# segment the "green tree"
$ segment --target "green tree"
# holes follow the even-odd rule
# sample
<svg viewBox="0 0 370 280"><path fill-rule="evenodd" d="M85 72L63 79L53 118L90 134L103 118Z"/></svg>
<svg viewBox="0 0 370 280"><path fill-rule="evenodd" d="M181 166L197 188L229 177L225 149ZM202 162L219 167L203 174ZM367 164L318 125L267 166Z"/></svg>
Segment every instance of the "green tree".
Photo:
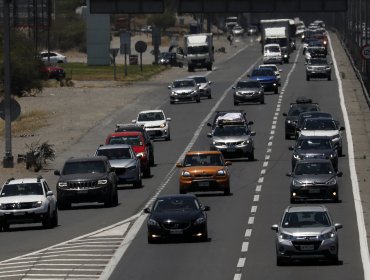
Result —
<svg viewBox="0 0 370 280"><path fill-rule="evenodd" d="M42 78L41 69L43 64L40 58L35 55L36 51L32 46L34 45L32 41L26 37L22 32L12 32L11 37L11 54L10 58L11 64L11 94L18 96L22 96L24 92L29 92L34 89L41 90L42 88ZM4 64L3 41L2 34L0 34L0 94L3 94L4 88Z"/></svg>
<svg viewBox="0 0 370 280"><path fill-rule="evenodd" d="M176 22L176 18L173 12L168 12L168 11L162 14L155 14L151 15L148 19L148 24L151 25L161 28L163 31L167 29L166 28L172 27L174 26Z"/></svg>

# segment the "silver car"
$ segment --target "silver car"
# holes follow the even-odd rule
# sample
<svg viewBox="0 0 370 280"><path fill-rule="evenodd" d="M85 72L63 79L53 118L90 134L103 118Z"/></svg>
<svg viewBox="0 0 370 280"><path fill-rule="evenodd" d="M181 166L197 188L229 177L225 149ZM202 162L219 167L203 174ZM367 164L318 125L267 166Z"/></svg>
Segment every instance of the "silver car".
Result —
<svg viewBox="0 0 370 280"><path fill-rule="evenodd" d="M272 225L272 229L276 231L276 235L275 239L276 249L277 265L283 265L288 261L309 259L328 260L336 264L338 263L338 235L337 230L343 227L338 223L334 224L326 207L321 205L313 206L288 206L285 210L282 218L280 224Z"/></svg>
<svg viewBox="0 0 370 280"><path fill-rule="evenodd" d="M140 158L142 156L137 156L132 149L130 145L124 144L115 144L111 145L103 145L98 148L95 154L97 156L106 156L109 160L110 164L115 170L118 180L118 184L133 184L133 187L138 188L142 187L141 167Z"/></svg>
<svg viewBox="0 0 370 280"><path fill-rule="evenodd" d="M244 125L218 125L212 132L207 134L208 137L212 138L210 146L210 150L218 150L222 152L225 156L247 157L249 161L254 161L254 141L252 137L257 133L249 130L248 126Z"/></svg>
<svg viewBox="0 0 370 280"><path fill-rule="evenodd" d="M212 82L208 80L206 76L190 76L187 78L194 79L197 84L199 87L200 96L202 97L206 97L209 99L213 98L212 97L211 92L211 84Z"/></svg>
<svg viewBox="0 0 370 280"><path fill-rule="evenodd" d="M199 85L198 86L194 79L192 79L186 78L188 79L175 80L172 84L168 86L168 89L170 89L170 104L174 104L176 102L191 101L195 101L198 103L200 102L200 98Z"/></svg>

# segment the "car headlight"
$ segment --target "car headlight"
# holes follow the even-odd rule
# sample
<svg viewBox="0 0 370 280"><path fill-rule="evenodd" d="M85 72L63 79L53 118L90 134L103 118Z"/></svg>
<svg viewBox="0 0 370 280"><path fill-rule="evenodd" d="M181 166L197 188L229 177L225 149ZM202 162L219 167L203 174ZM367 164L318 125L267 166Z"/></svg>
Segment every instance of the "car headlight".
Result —
<svg viewBox="0 0 370 280"><path fill-rule="evenodd" d="M163 123L159 126L162 128L166 127L166 123Z"/></svg>
<svg viewBox="0 0 370 280"><path fill-rule="evenodd" d="M336 141L334 142L339 141L340 136L341 135L337 134L333 136L332 137L332 141Z"/></svg>
<svg viewBox="0 0 370 280"><path fill-rule="evenodd" d="M37 208L42 206L42 201L37 201L32 203L32 208Z"/></svg>
<svg viewBox="0 0 370 280"><path fill-rule="evenodd" d="M286 120L287 125L288 124L291 124L293 122L290 120Z"/></svg>
<svg viewBox="0 0 370 280"><path fill-rule="evenodd" d="M223 145L219 142L214 141L213 144L215 146L220 146Z"/></svg>
<svg viewBox="0 0 370 280"><path fill-rule="evenodd" d="M251 143L251 140L247 139L249 140L245 140L242 144L243 145L247 145Z"/></svg>
<svg viewBox="0 0 370 280"><path fill-rule="evenodd" d="M194 223L194 225L197 225L206 223L206 219L204 217L200 217L196 219Z"/></svg>
<svg viewBox="0 0 370 280"><path fill-rule="evenodd" d="M226 171L224 170L218 170L217 173L218 176L225 176L226 175Z"/></svg>
<svg viewBox="0 0 370 280"><path fill-rule="evenodd" d="M108 181L107 179L100 179L102 180L98 180L98 185L105 185L109 182Z"/></svg>
<svg viewBox="0 0 370 280"><path fill-rule="evenodd" d="M58 187L63 187L61 188L66 187L67 187L67 182L58 182Z"/></svg>
<svg viewBox="0 0 370 280"><path fill-rule="evenodd" d="M242 95L242 92L238 91L237 93L236 91L236 95Z"/></svg>
<svg viewBox="0 0 370 280"><path fill-rule="evenodd" d="M296 179L293 179L292 184L294 186L300 186L304 185L304 183Z"/></svg>
<svg viewBox="0 0 370 280"><path fill-rule="evenodd" d="M294 159L299 160L301 159L301 156L298 154L293 154Z"/></svg>
<svg viewBox="0 0 370 280"><path fill-rule="evenodd" d="M152 226L159 227L159 223L155 220L153 219L149 219L147 223L148 223L148 225Z"/></svg>
<svg viewBox="0 0 370 280"><path fill-rule="evenodd" d="M141 152L136 155L143 157L141 158L145 158L147 156L145 152Z"/></svg>
<svg viewBox="0 0 370 280"><path fill-rule="evenodd" d="M0 203L0 209L2 210L6 210L6 204Z"/></svg>
<svg viewBox="0 0 370 280"><path fill-rule="evenodd" d="M308 72L309 71L312 71L313 69L313 67L309 67L311 66L307 67Z"/></svg>
<svg viewBox="0 0 370 280"><path fill-rule="evenodd" d="M334 177L332 178L325 183L328 185L333 185L337 183L337 181Z"/></svg>
<svg viewBox="0 0 370 280"><path fill-rule="evenodd" d="M191 177L191 176L190 172L186 171L183 171L181 175L184 177Z"/></svg>
<svg viewBox="0 0 370 280"><path fill-rule="evenodd" d="M331 70L331 67L327 66L325 69L328 71Z"/></svg>
<svg viewBox="0 0 370 280"><path fill-rule="evenodd" d="M295 237L293 235L285 234L286 233L281 233L279 237L282 239L287 240L291 240Z"/></svg>
<svg viewBox="0 0 370 280"><path fill-rule="evenodd" d="M336 236L336 232L334 231L333 231L320 235L321 240L322 239L327 239L334 238Z"/></svg>
<svg viewBox="0 0 370 280"><path fill-rule="evenodd" d="M171 92L171 95L177 96L177 92Z"/></svg>

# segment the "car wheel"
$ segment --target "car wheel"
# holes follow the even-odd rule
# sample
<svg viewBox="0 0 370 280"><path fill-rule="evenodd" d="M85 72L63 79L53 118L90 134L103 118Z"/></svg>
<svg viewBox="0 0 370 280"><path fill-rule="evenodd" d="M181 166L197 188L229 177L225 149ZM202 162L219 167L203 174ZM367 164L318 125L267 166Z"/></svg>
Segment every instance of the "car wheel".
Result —
<svg viewBox="0 0 370 280"><path fill-rule="evenodd" d="M225 196L230 195L230 186L226 187L224 190L224 194Z"/></svg>
<svg viewBox="0 0 370 280"><path fill-rule="evenodd" d="M342 147L339 147L338 150L338 156L341 157L343 156L343 152Z"/></svg>
<svg viewBox="0 0 370 280"><path fill-rule="evenodd" d="M145 170L144 170L143 174L144 178L150 178L151 176L151 170L150 166Z"/></svg>
<svg viewBox="0 0 370 280"><path fill-rule="evenodd" d="M288 133L285 133L285 139L289 140L291 137Z"/></svg>
<svg viewBox="0 0 370 280"><path fill-rule="evenodd" d="M212 96L210 92L207 97L208 99L212 99Z"/></svg>
<svg viewBox="0 0 370 280"><path fill-rule="evenodd" d="M205 230L202 234L201 239L201 241L206 242L208 241L208 231L206 228Z"/></svg>
<svg viewBox="0 0 370 280"><path fill-rule="evenodd" d="M58 213L57 208L56 208L53 213L52 219L51 222L51 226L53 227L57 227L58 225Z"/></svg>
<svg viewBox="0 0 370 280"><path fill-rule="evenodd" d="M260 104L264 104L265 102L264 103L264 98L261 98L260 103Z"/></svg>
<svg viewBox="0 0 370 280"><path fill-rule="evenodd" d="M290 199L290 203L293 203L291 204L295 203L296 203L296 202L295 198L291 197Z"/></svg>
<svg viewBox="0 0 370 280"><path fill-rule="evenodd" d="M154 157L153 153L150 153L150 166L154 166L155 164Z"/></svg>
<svg viewBox="0 0 370 280"><path fill-rule="evenodd" d="M170 99L170 104L174 104L175 102L171 100Z"/></svg>
<svg viewBox="0 0 370 280"><path fill-rule="evenodd" d="M5 220L1 225L0 230L2 228L3 231L7 232L11 229L10 228L9 222L8 224Z"/></svg>
<svg viewBox="0 0 370 280"><path fill-rule="evenodd" d="M328 81L331 81L331 76L328 76Z"/></svg>
<svg viewBox="0 0 370 280"><path fill-rule="evenodd" d="M113 205L111 206L117 206L118 204L118 192L117 188L115 188L113 200Z"/></svg>
<svg viewBox="0 0 370 280"><path fill-rule="evenodd" d="M254 161L255 159L254 155L254 151L252 151L252 152L248 154L248 160L250 161Z"/></svg>
<svg viewBox="0 0 370 280"><path fill-rule="evenodd" d="M279 92L277 87L274 91L274 94L278 94Z"/></svg>
<svg viewBox="0 0 370 280"><path fill-rule="evenodd" d="M328 260L334 265L338 265L339 264L339 260L337 255L332 257Z"/></svg>
<svg viewBox="0 0 370 280"><path fill-rule="evenodd" d="M57 205L59 210L63 210L70 209L71 207L71 203L69 202L67 202L61 199L60 200L59 198L58 203Z"/></svg>
<svg viewBox="0 0 370 280"><path fill-rule="evenodd" d="M180 189L179 193L181 194L185 194L188 193L184 190L180 188Z"/></svg>
<svg viewBox="0 0 370 280"><path fill-rule="evenodd" d="M277 255L276 264L278 266L284 266L285 264L285 262L283 258L282 257L278 257Z"/></svg>
<svg viewBox="0 0 370 280"><path fill-rule="evenodd" d="M306 81L310 81L310 77L308 76L306 76Z"/></svg>
<svg viewBox="0 0 370 280"><path fill-rule="evenodd" d="M165 141L170 141L171 139L170 133L165 139Z"/></svg>
<svg viewBox="0 0 370 280"><path fill-rule="evenodd" d="M240 103L234 100L234 106L238 106L239 104Z"/></svg>
<svg viewBox="0 0 370 280"><path fill-rule="evenodd" d="M50 216L50 209L49 209L45 216L44 216L42 220L42 224L43 228L47 229L52 227L52 218Z"/></svg>
<svg viewBox="0 0 370 280"><path fill-rule="evenodd" d="M200 103L200 98L199 96L196 100L196 103Z"/></svg>
<svg viewBox="0 0 370 280"><path fill-rule="evenodd" d="M141 188L142 186L142 181L141 176L138 181L134 182L133 187L136 188Z"/></svg>
<svg viewBox="0 0 370 280"><path fill-rule="evenodd" d="M148 236L147 240L149 244L154 244L158 243L158 240L154 238L153 238L148 235Z"/></svg>

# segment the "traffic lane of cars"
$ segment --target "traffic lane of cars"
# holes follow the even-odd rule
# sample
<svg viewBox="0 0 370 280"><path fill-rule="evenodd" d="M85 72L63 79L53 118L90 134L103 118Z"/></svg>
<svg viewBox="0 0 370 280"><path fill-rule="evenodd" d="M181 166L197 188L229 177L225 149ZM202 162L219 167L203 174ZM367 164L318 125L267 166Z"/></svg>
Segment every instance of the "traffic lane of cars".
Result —
<svg viewBox="0 0 370 280"><path fill-rule="evenodd" d="M362 279L362 270L357 237L357 228L348 163L348 159L344 157L339 158L339 168L344 174L339 180L339 192L341 199L341 203L324 203L329 209L334 221L342 223L344 227L339 233L339 258L344 264L340 266L330 266L320 265L317 269L317 263L313 265L299 264L287 267L277 267L276 262L274 238L275 233L266 227L279 222L284 209L289 203L289 178L283 175L290 171L291 155L287 148L294 142L290 140L284 140L284 134L283 119L280 118L276 135L280 135L274 143L273 148L272 168L268 173L262 189L262 204L257 215L254 231L259 232L252 237L250 244L250 253L247 258L249 279L259 279L273 275L279 275L278 279L283 279L287 274L304 279L321 278L327 277L341 279ZM320 108L324 111L330 112L340 117L339 99L335 89L338 85L331 83L320 83L320 89L312 90L308 87L304 89L303 86L296 91L290 91L289 88L297 89L304 78L303 71L296 70L291 77L291 84L287 90L284 99L286 107L289 103L289 98L294 98L302 94L310 96L320 104ZM272 269L265 273L263 268L267 266Z"/></svg>
<svg viewBox="0 0 370 280"><path fill-rule="evenodd" d="M165 104L164 110L171 117L175 116L176 132L171 135L176 135L175 140L166 142L155 141L156 155L165 155L170 157L156 157L157 166L153 168L155 174L149 179L143 180L143 189L118 190L119 200L119 207L105 208L101 204L82 206L66 211L59 211L59 227L47 232L49 238L44 238L39 232L40 227L32 227L25 230L2 233L0 259L3 260L49 246L98 229L128 218L137 212L146 200L151 197L175 163L192 137L200 121L217 101L218 98L230 84L229 82L232 78L245 70L244 66L236 66L237 57L231 61L225 61L225 64L219 66L218 70L211 74L217 74L210 78L217 85L217 91L214 98L210 100L204 100L199 104L181 104L170 106L167 86L169 81L164 80L138 84L138 89L141 93L135 101L98 124L90 130L77 142L71 145L69 149L61 152L51 167L51 171L43 174L54 192L58 177L52 174L53 170L61 168L66 159L71 157L93 155L99 145L104 143L106 136L114 131L117 123L130 122L142 110L161 107ZM188 76L188 72L177 68L173 71L166 73L165 77L171 80ZM238 74L232 73L225 74L221 69L230 69L231 65L235 66L234 69ZM254 58L249 58L248 53L244 53L243 59L250 65ZM184 108L183 114L179 113L180 108ZM30 244L29 239L35 241ZM192 113L189 118L189 109ZM197 111L192 110L197 107ZM27 238L23 238L26 233ZM152 97L155 92L155 98Z"/></svg>

